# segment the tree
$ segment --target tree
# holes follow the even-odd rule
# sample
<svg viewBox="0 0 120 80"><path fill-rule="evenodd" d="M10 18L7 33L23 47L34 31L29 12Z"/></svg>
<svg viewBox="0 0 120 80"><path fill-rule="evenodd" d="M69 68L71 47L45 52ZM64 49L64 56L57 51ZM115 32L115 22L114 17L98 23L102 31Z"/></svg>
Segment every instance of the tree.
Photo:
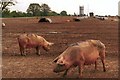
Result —
<svg viewBox="0 0 120 80"><path fill-rule="evenodd" d="M54 11L51 11L51 13L50 11L48 15L51 16L57 16L59 14Z"/></svg>
<svg viewBox="0 0 120 80"><path fill-rule="evenodd" d="M26 13L19 11L12 11L10 14L11 17L26 17L28 15Z"/></svg>
<svg viewBox="0 0 120 80"><path fill-rule="evenodd" d="M66 11L62 11L61 10L60 15L65 16L67 16L67 12Z"/></svg>
<svg viewBox="0 0 120 80"><path fill-rule="evenodd" d="M16 11L13 11L9 14L13 17L18 17L18 15Z"/></svg>
<svg viewBox="0 0 120 80"><path fill-rule="evenodd" d="M39 16L40 14L41 7L40 6L38 3L34 3L30 4L27 10L28 15L29 14L32 14L34 16Z"/></svg>
<svg viewBox="0 0 120 80"><path fill-rule="evenodd" d="M9 6L15 5L15 3L18 3L14 0L1 0L0 3L2 10L2 11L6 9L8 5Z"/></svg>
<svg viewBox="0 0 120 80"><path fill-rule="evenodd" d="M2 10L2 17L10 17L10 10L6 9L5 8L3 12Z"/></svg>
<svg viewBox="0 0 120 80"><path fill-rule="evenodd" d="M51 11L49 6L46 4L42 4L41 7L42 14L43 16L47 16L50 11Z"/></svg>

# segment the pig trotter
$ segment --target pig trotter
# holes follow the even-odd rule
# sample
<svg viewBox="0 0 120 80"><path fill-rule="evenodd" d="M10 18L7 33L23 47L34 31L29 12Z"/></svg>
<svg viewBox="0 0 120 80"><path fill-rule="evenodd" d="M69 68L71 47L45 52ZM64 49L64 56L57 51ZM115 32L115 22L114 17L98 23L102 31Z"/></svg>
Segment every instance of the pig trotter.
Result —
<svg viewBox="0 0 120 80"><path fill-rule="evenodd" d="M67 73L69 69L68 69L64 72L63 77L66 77Z"/></svg>
<svg viewBox="0 0 120 80"><path fill-rule="evenodd" d="M39 47L36 47L36 52L37 50L36 54L40 56L40 54Z"/></svg>

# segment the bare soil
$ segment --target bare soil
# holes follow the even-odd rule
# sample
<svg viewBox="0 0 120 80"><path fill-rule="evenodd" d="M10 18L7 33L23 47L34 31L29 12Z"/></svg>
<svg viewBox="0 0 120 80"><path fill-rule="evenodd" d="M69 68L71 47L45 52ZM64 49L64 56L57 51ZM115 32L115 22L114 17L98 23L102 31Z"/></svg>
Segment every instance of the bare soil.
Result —
<svg viewBox="0 0 120 80"><path fill-rule="evenodd" d="M38 17L30 18L10 18L2 19L2 21L6 23L6 28L5 26L2 30L2 77L5 78L60 78L63 73L55 73L52 71L54 66L54 63L52 63L53 59L57 57L60 54L71 44L79 41L83 41L89 39L97 39L102 41L106 46L106 65L107 71L103 73L102 64L100 60L98 60L98 70L94 72L94 65L86 65L83 72L83 78L117 78L119 70L118 69L118 22L109 20L104 20L104 21L93 18L84 19L79 22L76 22L72 21L73 17L61 17L55 16L57 17L49 17L52 19L53 23L38 23L39 19ZM27 55L25 56L21 56L20 53L17 39L18 35L25 33L34 33L43 36L47 41L54 42L54 46L52 46L50 51L48 52L44 51L41 47L41 55L39 56L35 54L35 49L31 49L27 50ZM67 78L76 78L78 75L78 70L77 68L73 68L68 74ZM71 20L71 22L66 22L67 19Z"/></svg>

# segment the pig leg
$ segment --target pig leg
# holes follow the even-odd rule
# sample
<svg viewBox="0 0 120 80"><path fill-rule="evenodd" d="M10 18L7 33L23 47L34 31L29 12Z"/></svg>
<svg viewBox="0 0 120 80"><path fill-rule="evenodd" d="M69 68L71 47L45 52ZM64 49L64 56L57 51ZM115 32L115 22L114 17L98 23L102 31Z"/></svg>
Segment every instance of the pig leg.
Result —
<svg viewBox="0 0 120 80"><path fill-rule="evenodd" d="M64 78L67 74L69 69L68 69L64 72L63 76Z"/></svg>
<svg viewBox="0 0 120 80"><path fill-rule="evenodd" d="M97 70L97 61L95 61L95 70Z"/></svg>
<svg viewBox="0 0 120 80"><path fill-rule="evenodd" d="M38 45L36 48L37 53L36 51L37 56L38 55L40 55L40 51Z"/></svg>
<svg viewBox="0 0 120 80"><path fill-rule="evenodd" d="M105 63L105 50L103 50L100 54L101 59L103 66L103 71L106 72Z"/></svg>
<svg viewBox="0 0 120 80"><path fill-rule="evenodd" d="M19 37L18 40L20 50L21 56L24 56L24 53L25 45L19 41Z"/></svg>
<svg viewBox="0 0 120 80"><path fill-rule="evenodd" d="M26 56L25 50L26 49L22 48L20 49L21 53L22 56Z"/></svg>
<svg viewBox="0 0 120 80"><path fill-rule="evenodd" d="M20 41L19 43L19 47L21 56L25 56L23 55L24 53L24 47L20 45Z"/></svg>
<svg viewBox="0 0 120 80"><path fill-rule="evenodd" d="M20 51L22 57L23 55L23 48L20 48Z"/></svg>
<svg viewBox="0 0 120 80"><path fill-rule="evenodd" d="M24 47L21 47L20 45L20 50L21 56L24 56Z"/></svg>
<svg viewBox="0 0 120 80"><path fill-rule="evenodd" d="M78 67L79 71L79 78L81 78L82 77L83 69L85 61L84 57L83 56L82 54L81 56Z"/></svg>
<svg viewBox="0 0 120 80"><path fill-rule="evenodd" d="M83 77L82 76L83 68L83 64L78 66L79 72L79 78Z"/></svg>
<svg viewBox="0 0 120 80"><path fill-rule="evenodd" d="M85 63L85 59L82 53L81 54L81 55L79 59L78 65L79 77L80 79L82 77L83 69Z"/></svg>
<svg viewBox="0 0 120 80"><path fill-rule="evenodd" d="M103 59L101 59L103 66L103 71L106 72L105 64L105 60Z"/></svg>

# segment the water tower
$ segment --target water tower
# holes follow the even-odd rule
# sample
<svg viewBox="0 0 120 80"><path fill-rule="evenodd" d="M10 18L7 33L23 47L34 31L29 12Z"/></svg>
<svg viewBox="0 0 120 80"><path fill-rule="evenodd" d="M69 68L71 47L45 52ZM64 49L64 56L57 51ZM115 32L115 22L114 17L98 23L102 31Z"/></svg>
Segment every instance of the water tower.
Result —
<svg viewBox="0 0 120 80"><path fill-rule="evenodd" d="M84 16L84 6L79 6L79 12L80 10L79 14L80 16Z"/></svg>

